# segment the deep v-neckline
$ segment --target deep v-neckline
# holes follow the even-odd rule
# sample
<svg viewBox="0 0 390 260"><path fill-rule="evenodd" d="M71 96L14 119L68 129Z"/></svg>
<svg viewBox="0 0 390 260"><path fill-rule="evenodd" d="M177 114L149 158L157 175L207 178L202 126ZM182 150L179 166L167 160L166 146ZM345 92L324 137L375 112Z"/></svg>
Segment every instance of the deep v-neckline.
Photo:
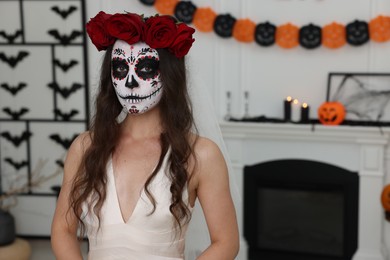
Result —
<svg viewBox="0 0 390 260"><path fill-rule="evenodd" d="M112 157L111 155L110 162L110 171L109 171L111 175L113 185L114 195L117 207L117 210L119 214L119 217L122 223L124 224L128 224L133 217L136 210L142 198L142 196L144 192L144 187L142 187L138 198L129 216L127 219L124 217L119 198L116 185L116 179L115 179L113 163Z"/></svg>

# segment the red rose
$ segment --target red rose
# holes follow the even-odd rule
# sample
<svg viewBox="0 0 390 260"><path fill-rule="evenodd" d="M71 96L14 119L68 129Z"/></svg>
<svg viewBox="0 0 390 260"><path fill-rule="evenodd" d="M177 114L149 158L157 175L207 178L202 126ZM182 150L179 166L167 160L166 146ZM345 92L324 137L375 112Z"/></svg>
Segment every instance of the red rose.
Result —
<svg viewBox="0 0 390 260"><path fill-rule="evenodd" d="M176 26L175 22L172 17L168 16L155 16L147 19L145 23L145 43L149 45L150 47L155 49L158 48L165 48L169 47L172 43L174 39L177 32Z"/></svg>
<svg viewBox="0 0 390 260"><path fill-rule="evenodd" d="M142 17L136 14L130 13L124 14L115 14L106 21L105 26L106 31L113 37L125 41L129 44L133 44L143 40L143 33L144 25Z"/></svg>
<svg viewBox="0 0 390 260"><path fill-rule="evenodd" d="M177 30L177 34L174 41L170 47L170 51L177 57L180 58L186 55L191 47L193 43L195 40L192 36L195 31L193 28L189 27L186 24L182 23L178 26Z"/></svg>
<svg viewBox="0 0 390 260"><path fill-rule="evenodd" d="M106 20L112 16L101 11L93 18L86 24L86 30L92 42L96 47L99 51L104 50L115 42L116 39L109 35L105 30L104 24Z"/></svg>

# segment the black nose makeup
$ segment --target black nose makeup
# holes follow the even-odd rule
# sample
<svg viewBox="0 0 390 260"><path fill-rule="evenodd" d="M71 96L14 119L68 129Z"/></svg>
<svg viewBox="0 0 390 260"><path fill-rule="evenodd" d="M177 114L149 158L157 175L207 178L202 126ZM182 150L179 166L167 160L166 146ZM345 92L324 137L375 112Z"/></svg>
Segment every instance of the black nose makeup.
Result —
<svg viewBox="0 0 390 260"><path fill-rule="evenodd" d="M132 89L139 86L138 82L135 80L133 74L131 77L131 81L129 81L129 78L130 76L127 78L125 86L131 89Z"/></svg>

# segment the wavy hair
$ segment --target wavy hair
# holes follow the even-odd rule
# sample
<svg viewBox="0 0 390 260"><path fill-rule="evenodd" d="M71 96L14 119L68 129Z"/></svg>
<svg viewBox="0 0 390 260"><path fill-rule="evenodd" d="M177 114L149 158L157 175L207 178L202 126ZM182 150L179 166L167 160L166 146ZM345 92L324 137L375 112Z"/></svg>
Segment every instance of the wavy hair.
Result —
<svg viewBox="0 0 390 260"><path fill-rule="evenodd" d="M172 195L169 209L181 231L182 223L190 221L190 212L188 206L183 202L182 195L190 178L188 171L188 161L191 155L195 155L190 140L191 131L196 130L194 123L191 104L187 89L186 70L184 57L179 59L165 49L157 49L160 59L159 67L163 86L162 98L159 103L163 131L160 136L161 153L157 167L145 183L145 191L153 206L152 215L156 207L156 201L148 188L160 168L169 148L171 151L168 158L168 169L167 174L171 181L170 191ZM116 120L122 109L112 85L111 74L111 60L112 46L107 49L102 64L100 82L95 104L96 112L91 122L90 133L91 144L86 150L71 189L70 196L70 208L78 219L82 235L86 232L85 225L80 214L83 204L87 203L89 212L93 211L98 218L100 229L100 212L106 197L106 186L107 182L106 167L110 156L113 152L118 141L120 125Z"/></svg>

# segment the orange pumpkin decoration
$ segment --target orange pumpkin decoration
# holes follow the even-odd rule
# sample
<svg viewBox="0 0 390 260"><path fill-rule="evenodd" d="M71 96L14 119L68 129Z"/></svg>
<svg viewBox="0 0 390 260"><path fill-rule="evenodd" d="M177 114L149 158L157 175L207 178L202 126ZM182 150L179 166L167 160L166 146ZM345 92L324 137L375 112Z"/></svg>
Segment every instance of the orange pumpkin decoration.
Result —
<svg viewBox="0 0 390 260"><path fill-rule="evenodd" d="M154 6L159 13L165 15L173 15L176 6L179 1L180 0L156 0L154 4Z"/></svg>
<svg viewBox="0 0 390 260"><path fill-rule="evenodd" d="M345 109L342 103L338 102L324 102L318 109L318 118L321 123L325 125L338 125L344 121L345 117L345 113L346 115Z"/></svg>
<svg viewBox="0 0 390 260"><path fill-rule="evenodd" d="M390 183L383 188L381 195L381 202L382 206L385 211L390 211Z"/></svg>
<svg viewBox="0 0 390 260"><path fill-rule="evenodd" d="M322 28L322 45L329 48L334 49L342 47L346 42L346 30L344 25L334 22Z"/></svg>
<svg viewBox="0 0 390 260"><path fill-rule="evenodd" d="M195 13L192 22L197 29L202 32L208 32L213 31L214 22L216 18L217 14L210 8L198 8Z"/></svg>
<svg viewBox="0 0 390 260"><path fill-rule="evenodd" d="M296 26L292 24L289 23L284 25L278 26L276 31L275 40L278 45L283 48L289 49L298 46L299 42L299 28Z"/></svg>
<svg viewBox="0 0 390 260"><path fill-rule="evenodd" d="M254 41L254 37L256 25L254 22L248 19L240 19L235 22L233 29L233 37L238 41L247 43L252 42Z"/></svg>
<svg viewBox="0 0 390 260"><path fill-rule="evenodd" d="M377 42L384 42L389 40L390 38L390 17L380 16L377 17L369 22L369 29L370 39Z"/></svg>

